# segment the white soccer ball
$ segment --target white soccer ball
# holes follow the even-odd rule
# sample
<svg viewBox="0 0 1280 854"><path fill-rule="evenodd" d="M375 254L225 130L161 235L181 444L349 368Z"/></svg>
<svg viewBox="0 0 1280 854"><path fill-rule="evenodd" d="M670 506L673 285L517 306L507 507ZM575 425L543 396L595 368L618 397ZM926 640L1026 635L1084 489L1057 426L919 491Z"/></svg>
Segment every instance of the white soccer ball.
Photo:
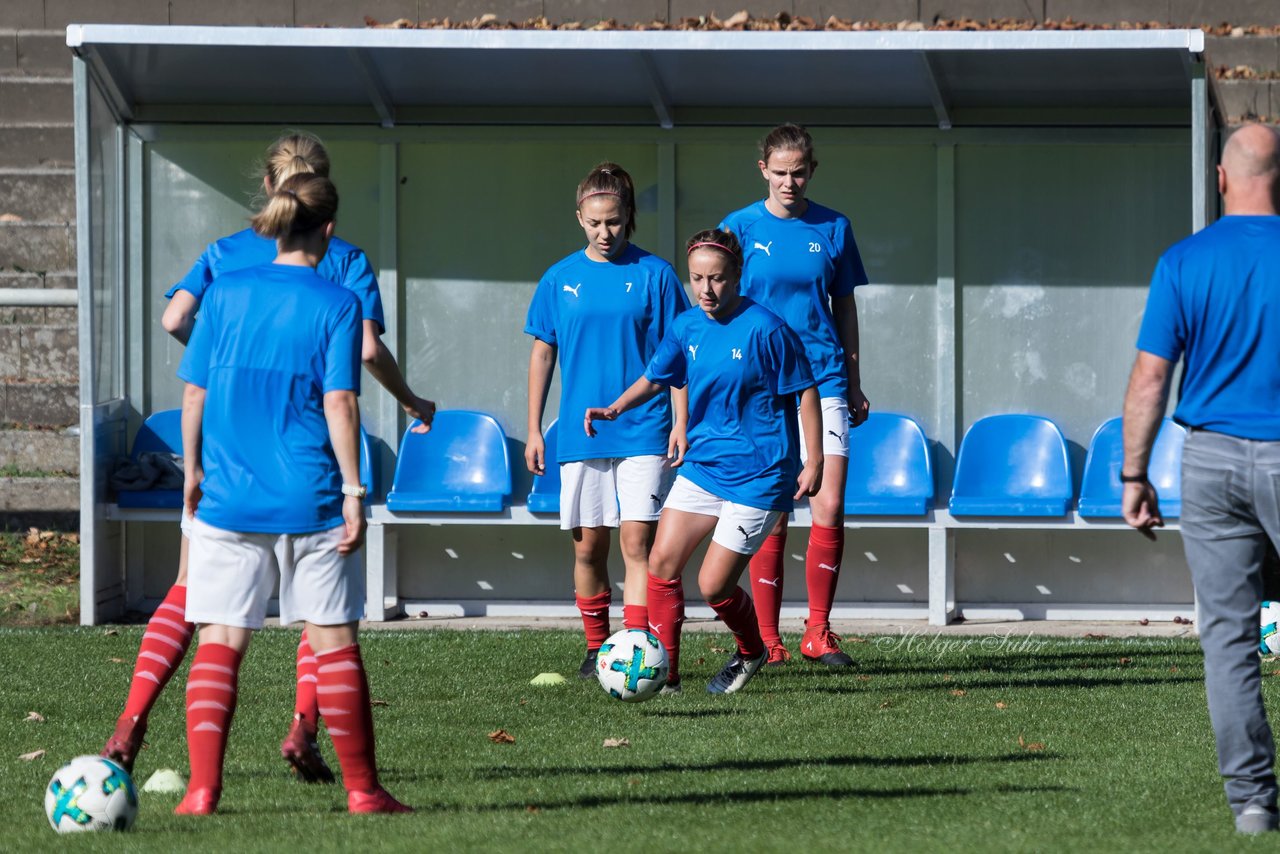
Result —
<svg viewBox="0 0 1280 854"><path fill-rule="evenodd" d="M127 771L117 763L104 757L85 755L71 760L54 774L45 792L45 810L51 826L59 833L107 830L127 830L132 826L138 810L138 796L133 780Z"/></svg>
<svg viewBox="0 0 1280 854"><path fill-rule="evenodd" d="M609 695L625 702L642 702L656 695L666 683L669 669L667 653L660 640L649 632L638 629L625 629L614 634L600 647L597 658L597 676L601 685Z"/></svg>
<svg viewBox="0 0 1280 854"><path fill-rule="evenodd" d="M1263 601L1261 609L1261 623L1260 652L1264 655L1280 655L1280 602L1274 601Z"/></svg>

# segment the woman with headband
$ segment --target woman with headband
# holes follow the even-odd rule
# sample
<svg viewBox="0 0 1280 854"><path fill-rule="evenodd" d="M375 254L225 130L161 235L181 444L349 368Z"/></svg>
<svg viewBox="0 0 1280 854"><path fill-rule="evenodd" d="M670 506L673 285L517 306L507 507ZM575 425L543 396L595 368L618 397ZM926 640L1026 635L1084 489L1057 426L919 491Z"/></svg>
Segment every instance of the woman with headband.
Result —
<svg viewBox="0 0 1280 854"><path fill-rule="evenodd" d="M139 652L126 704L102 753L131 770L145 735L150 711L185 656L195 627L186 619L189 520L184 517L177 578L147 626ZM361 305L361 358L365 368L399 401L408 416L422 421L419 433L428 430L435 411L435 403L416 396L407 384L393 356L381 340L384 329L383 311L377 282L365 252L335 236L315 270L321 277L354 293ZM170 300L161 320L165 330L185 346L190 337L202 299L215 278L226 273L272 262L277 252L275 240L248 228L210 244L187 275L164 295ZM317 746L316 660L304 631L297 653L297 687L294 719L280 751L299 779L309 782L333 782L333 776ZM281 136L267 150L262 181L267 196L294 174L312 174L327 178L330 168L329 155L320 141L310 134L296 133Z"/></svg>
<svg viewBox="0 0 1280 854"><path fill-rule="evenodd" d="M853 665L830 628L829 617L836 591L844 545L844 496L848 465L849 430L866 421L870 405L860 386L858 317L853 288L868 281L847 217L806 199L807 186L818 165L809 133L799 125L785 124L772 130L763 140L758 166L769 190L766 198L727 216L720 227L733 232L746 252L741 291L783 318L799 337L820 393L823 414L822 437L826 462L821 487L810 500L812 523L805 561L809 614L800 648L803 657L837 668ZM787 528L785 515L750 565L761 631L769 648L769 665L782 665L791 658L778 633Z"/></svg>
<svg viewBox="0 0 1280 854"><path fill-rule="evenodd" d="M609 609L612 599L607 563L613 528L619 528L624 568L623 617L626 628L647 629L646 592L651 544L675 466L680 465L685 449L685 395L657 395L623 419L607 426L593 442L571 428L588 405L616 396L646 367L673 320L690 306L672 265L629 242L636 225L635 189L629 174L615 163L601 163L577 186L577 218L588 245L552 266L538 283L523 330L533 338L528 381L528 439L525 461L533 475L543 475L548 464L561 466L560 527L573 533L575 597L586 635L586 655L578 672L583 679L593 677L599 647L610 635ZM560 417L565 420L554 449L546 449L542 432L543 415L557 357L561 366Z"/></svg>
<svg viewBox="0 0 1280 854"><path fill-rule="evenodd" d="M732 233L712 229L695 234L687 243L690 284L699 306L677 318L641 377L608 407L586 409L584 427L588 437L669 388L687 388L689 449L664 508L650 559L648 598L650 626L667 648L671 668L665 693L680 691L679 656L680 627L684 619L683 569L697 547L711 535L697 583L705 600L735 636L738 648L707 687L710 693L732 693L744 687L768 657L750 596L738 586L739 577L770 531L792 508L793 500L815 493L822 480L821 412L817 390L796 336L779 317L738 292L742 266L741 248ZM796 418L797 399L807 460L801 466Z"/></svg>

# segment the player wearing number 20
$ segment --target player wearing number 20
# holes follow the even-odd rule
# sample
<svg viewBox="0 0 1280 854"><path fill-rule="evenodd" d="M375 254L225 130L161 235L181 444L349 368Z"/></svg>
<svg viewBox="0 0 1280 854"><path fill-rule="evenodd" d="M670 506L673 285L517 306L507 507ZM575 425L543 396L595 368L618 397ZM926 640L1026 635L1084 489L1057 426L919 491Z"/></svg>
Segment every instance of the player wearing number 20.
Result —
<svg viewBox="0 0 1280 854"><path fill-rule="evenodd" d="M836 668L853 664L828 626L844 547L843 508L850 430L866 420L870 407L860 385L858 317L853 288L868 281L847 217L806 199L806 189L817 167L812 138L803 127L786 123L772 130L762 142L759 166L768 188L767 198L727 216L721 226L738 237L744 253L741 292L781 317L800 339L821 398L823 449L826 462L821 487L810 501L813 521L805 562L810 611L800 649L804 657ZM769 650L769 665L783 665L790 657L778 633L787 520L784 516L749 566L761 631Z"/></svg>

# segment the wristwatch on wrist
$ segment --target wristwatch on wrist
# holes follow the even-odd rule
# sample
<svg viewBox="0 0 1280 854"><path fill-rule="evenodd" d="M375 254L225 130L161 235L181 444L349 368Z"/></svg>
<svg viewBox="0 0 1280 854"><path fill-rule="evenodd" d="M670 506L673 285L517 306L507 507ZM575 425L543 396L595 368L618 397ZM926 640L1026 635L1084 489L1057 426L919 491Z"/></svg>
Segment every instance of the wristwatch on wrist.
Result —
<svg viewBox="0 0 1280 854"><path fill-rule="evenodd" d="M368 490L366 486L362 484L349 484L343 483L341 489L343 495L362 499L367 496Z"/></svg>
<svg viewBox="0 0 1280 854"><path fill-rule="evenodd" d="M1119 480L1122 484L1135 483L1148 483L1148 476L1146 472L1135 475L1127 475L1121 470L1119 474Z"/></svg>

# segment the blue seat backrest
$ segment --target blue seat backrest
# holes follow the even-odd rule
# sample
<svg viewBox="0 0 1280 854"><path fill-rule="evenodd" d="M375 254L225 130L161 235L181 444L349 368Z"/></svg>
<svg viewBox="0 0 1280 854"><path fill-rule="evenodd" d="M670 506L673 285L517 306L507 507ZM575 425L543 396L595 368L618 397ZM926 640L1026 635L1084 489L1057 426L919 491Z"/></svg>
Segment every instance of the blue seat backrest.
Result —
<svg viewBox="0 0 1280 854"><path fill-rule="evenodd" d="M1121 417L1115 417L1103 423L1092 437L1085 466L1078 508L1081 516L1092 518L1121 518L1122 485L1119 476L1123 462L1123 426ZM1166 417L1162 423L1148 461L1148 478L1156 488L1162 516L1179 517L1181 508L1181 486L1180 475L1182 448L1186 433L1185 429Z"/></svg>
<svg viewBox="0 0 1280 854"><path fill-rule="evenodd" d="M393 484L386 503L390 510L409 512L482 512L503 510L510 495L513 484L505 434L495 418L485 413L460 410L437 411L430 431L424 434L413 433L411 428L419 423L415 419L403 436Z"/></svg>
<svg viewBox="0 0 1280 854"><path fill-rule="evenodd" d="M158 452L182 455L181 408L156 412L147 417L134 439L130 457L136 460L141 454Z"/></svg>
<svg viewBox="0 0 1280 854"><path fill-rule="evenodd" d="M380 485L379 468L374 451L374 444L362 424L360 430L360 482L368 488L366 503L370 502L380 495Z"/></svg>
<svg viewBox="0 0 1280 854"><path fill-rule="evenodd" d="M1007 414L984 417L971 426L963 439L957 460L950 508L953 515L1036 516L1057 516L1067 513L1073 494L1071 469L1066 443L1059 428L1049 419L1031 415Z"/></svg>
<svg viewBox="0 0 1280 854"><path fill-rule="evenodd" d="M852 515L924 515L935 497L930 445L918 423L907 416L889 413L872 412L866 422L849 432L848 476L845 494L845 513Z"/></svg>
<svg viewBox="0 0 1280 854"><path fill-rule="evenodd" d="M536 513L559 513L561 481L556 449L557 445L558 421L554 421L544 432L545 456L545 473L540 476L534 476L532 490L527 497L527 510Z"/></svg>

